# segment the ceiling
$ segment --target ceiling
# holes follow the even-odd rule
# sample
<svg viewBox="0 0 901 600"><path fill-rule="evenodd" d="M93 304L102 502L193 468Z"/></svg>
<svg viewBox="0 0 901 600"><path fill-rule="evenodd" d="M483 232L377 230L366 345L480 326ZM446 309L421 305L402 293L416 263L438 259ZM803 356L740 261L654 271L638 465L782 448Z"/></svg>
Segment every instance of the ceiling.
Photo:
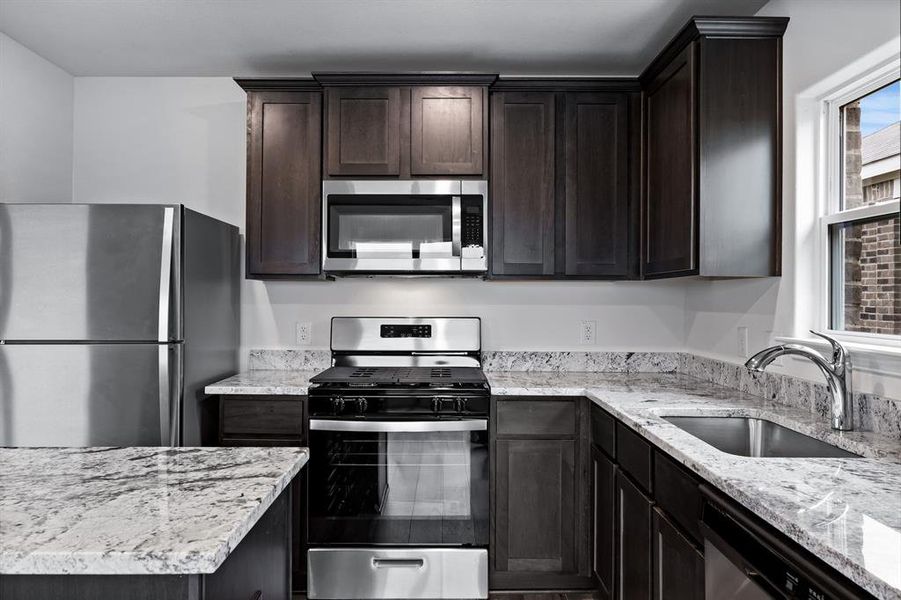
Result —
<svg viewBox="0 0 901 600"><path fill-rule="evenodd" d="M300 76L315 71L480 71L514 75L636 75L692 15L753 15L768 0L78 0L0 0L0 31L76 76Z"/></svg>

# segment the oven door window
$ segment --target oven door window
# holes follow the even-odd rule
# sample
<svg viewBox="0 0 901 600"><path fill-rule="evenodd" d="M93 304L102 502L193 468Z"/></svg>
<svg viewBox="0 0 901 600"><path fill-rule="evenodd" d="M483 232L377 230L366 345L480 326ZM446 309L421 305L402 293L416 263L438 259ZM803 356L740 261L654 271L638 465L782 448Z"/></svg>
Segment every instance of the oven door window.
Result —
<svg viewBox="0 0 901 600"><path fill-rule="evenodd" d="M376 432L318 431L311 431L309 539L311 545L358 544L488 546L488 431Z"/></svg>
<svg viewBox="0 0 901 600"><path fill-rule="evenodd" d="M327 232L327 256L334 258L421 258L420 254L431 257L453 257L453 202L451 196L393 196L371 195L330 195L328 199Z"/></svg>

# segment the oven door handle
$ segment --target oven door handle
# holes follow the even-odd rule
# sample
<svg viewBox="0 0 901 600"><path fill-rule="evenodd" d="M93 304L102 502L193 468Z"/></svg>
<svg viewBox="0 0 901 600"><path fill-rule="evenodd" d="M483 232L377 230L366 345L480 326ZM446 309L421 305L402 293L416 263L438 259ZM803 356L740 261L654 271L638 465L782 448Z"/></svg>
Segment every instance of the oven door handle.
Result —
<svg viewBox="0 0 901 600"><path fill-rule="evenodd" d="M314 431L355 432L389 432L398 433L487 431L487 419L441 420L413 421L346 420L318 419L311 419L309 427Z"/></svg>

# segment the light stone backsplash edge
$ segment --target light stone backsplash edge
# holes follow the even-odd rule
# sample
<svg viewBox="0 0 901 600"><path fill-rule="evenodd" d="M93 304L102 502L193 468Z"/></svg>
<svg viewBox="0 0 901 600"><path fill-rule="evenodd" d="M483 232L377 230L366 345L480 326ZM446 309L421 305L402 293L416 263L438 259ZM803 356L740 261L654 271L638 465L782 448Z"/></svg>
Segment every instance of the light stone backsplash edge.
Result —
<svg viewBox="0 0 901 600"><path fill-rule="evenodd" d="M804 409L828 419L830 411L828 390L824 384L774 372L752 373L741 364L680 352L536 351L482 351L483 368L487 371L553 372L681 373L723 386L732 388L794 407ZM854 428L863 431L870 431L901 439L901 400L868 393L855 393L853 407ZM331 365L330 351L319 349L255 349L250 351L248 367L252 370L324 370Z"/></svg>

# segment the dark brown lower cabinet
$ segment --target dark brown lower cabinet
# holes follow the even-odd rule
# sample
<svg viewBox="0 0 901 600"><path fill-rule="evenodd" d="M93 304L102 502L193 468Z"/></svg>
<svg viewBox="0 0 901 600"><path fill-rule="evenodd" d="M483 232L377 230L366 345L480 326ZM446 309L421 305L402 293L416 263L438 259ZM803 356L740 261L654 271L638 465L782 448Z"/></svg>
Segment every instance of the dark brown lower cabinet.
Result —
<svg viewBox="0 0 901 600"><path fill-rule="evenodd" d="M616 475L617 506L619 529L617 537L618 573L618 591L617 598L624 600L644 600L652 598L653 568L652 556L653 510L653 500L646 496L620 469Z"/></svg>
<svg viewBox="0 0 901 600"><path fill-rule="evenodd" d="M271 397L236 396L220 398L219 446L248 446L263 447L286 446L308 446L308 422L305 396L275 396ZM306 555L307 539L306 519L307 477L303 470L291 483L291 559L292 587L294 591L306 591Z"/></svg>
<svg viewBox="0 0 901 600"><path fill-rule="evenodd" d="M616 534L616 478L617 468L614 462L609 458L596 446L592 446L592 496L591 500L593 516L593 554L592 558L593 570L600 596L605 599L615 598Z"/></svg>
<svg viewBox="0 0 901 600"><path fill-rule="evenodd" d="M590 557L589 469L590 465L587 420L587 401L581 398L531 399L497 401L492 425L493 433L492 485L493 493L493 533L491 553L490 585L493 590L585 589L593 586Z"/></svg>
<svg viewBox="0 0 901 600"><path fill-rule="evenodd" d="M659 508L654 508L654 540L653 544L656 579L654 586L654 600L702 600L704 596L704 555L673 524Z"/></svg>

